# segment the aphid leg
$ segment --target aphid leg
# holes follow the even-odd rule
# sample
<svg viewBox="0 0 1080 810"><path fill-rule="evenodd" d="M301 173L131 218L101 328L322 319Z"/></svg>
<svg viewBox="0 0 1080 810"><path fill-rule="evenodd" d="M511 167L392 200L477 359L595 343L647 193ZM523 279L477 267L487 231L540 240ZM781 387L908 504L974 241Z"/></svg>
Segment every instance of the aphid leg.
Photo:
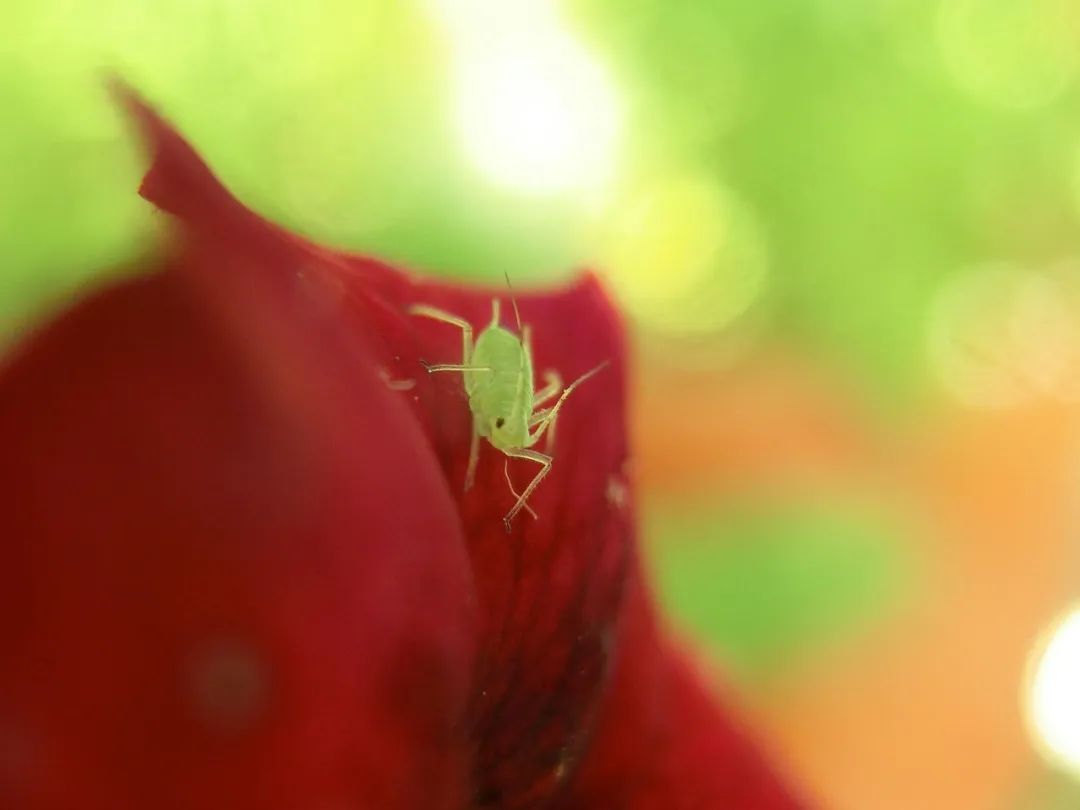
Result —
<svg viewBox="0 0 1080 810"><path fill-rule="evenodd" d="M470 361L473 349L473 330L468 321L455 315L436 308L421 304L409 306L408 310L411 314L458 326L462 331L463 348L462 357L462 364L467 365Z"/></svg>
<svg viewBox="0 0 1080 810"><path fill-rule="evenodd" d="M511 522L521 509L525 508L529 497L548 473L552 465L552 458L544 453L526 449L504 451L507 456L513 458L520 458L532 461L541 465L541 469L517 499L516 503L504 517L504 524L508 533L511 529Z"/></svg>
<svg viewBox="0 0 1080 810"><path fill-rule="evenodd" d="M474 420L473 424L469 455L464 484L464 491L468 492L472 487L474 483L478 464L480 435L478 431Z"/></svg>
<svg viewBox="0 0 1080 810"><path fill-rule="evenodd" d="M556 396L562 389L562 381L560 375L556 372L552 370L544 371L544 376L545 384L543 388L536 392L532 403L534 408L538 407Z"/></svg>
<svg viewBox="0 0 1080 810"><path fill-rule="evenodd" d="M558 419L552 416L553 408L548 407L537 411L530 418L528 425L530 428L538 426L542 424L543 428L537 431L530 440L530 444L534 443L542 436L546 436L545 445L545 452L551 454L554 448L555 432Z"/></svg>
<svg viewBox="0 0 1080 810"><path fill-rule="evenodd" d="M545 432L554 429L554 423L562 406L573 391L581 384L607 366L609 362L605 361L584 374L575 380L564 390L554 406L534 414L530 422L530 426L535 425L536 429L528 437L527 446L532 446L543 436ZM548 442L548 447L552 446L553 440L550 436Z"/></svg>
<svg viewBox="0 0 1080 810"><path fill-rule="evenodd" d="M551 413L552 409L553 408L549 407L535 411L529 418L528 425L530 428L534 427L547 420Z"/></svg>
<svg viewBox="0 0 1080 810"><path fill-rule="evenodd" d="M492 371L493 369L487 366L476 366L456 364L431 364L421 361L425 369L429 372L442 372L446 371L457 372L465 372Z"/></svg>
<svg viewBox="0 0 1080 810"><path fill-rule="evenodd" d="M553 450L555 445L557 422L558 413L553 408L553 412L548 420L546 433L545 450L550 454Z"/></svg>
<svg viewBox="0 0 1080 810"><path fill-rule="evenodd" d="M490 326L492 327L496 327L500 326L500 301L497 299L492 299L492 320Z"/></svg>
<svg viewBox="0 0 1080 810"><path fill-rule="evenodd" d="M508 464L509 458L504 459L504 476L511 493L514 497L520 499L520 496L515 489L509 474ZM535 519L539 518L536 513L526 502L522 508L530 514Z"/></svg>

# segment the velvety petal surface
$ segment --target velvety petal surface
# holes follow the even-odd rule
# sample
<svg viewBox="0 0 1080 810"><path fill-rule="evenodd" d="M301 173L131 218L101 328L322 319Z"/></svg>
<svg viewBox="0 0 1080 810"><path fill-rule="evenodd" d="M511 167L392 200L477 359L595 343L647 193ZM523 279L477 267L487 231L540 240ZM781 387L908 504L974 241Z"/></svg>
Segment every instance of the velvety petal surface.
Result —
<svg viewBox="0 0 1080 810"><path fill-rule="evenodd" d="M460 375L428 375L420 362L461 362L461 330L407 314L409 304L425 303L467 319L478 331L491 320L491 299L501 298L504 325L514 327L512 303L508 289L469 289L418 277L374 260L318 247L260 219L237 202L216 180L196 153L156 115L136 102L134 106L155 156L141 192L149 199L181 220L185 240L240 254L298 277L375 355L388 385L422 428L443 471L446 492L457 504L476 582L479 629L478 655L469 716L474 755L475 807L540 808L565 787L584 751L608 674L625 575L632 563L632 520L626 472L625 353L620 325L596 279L588 274L570 287L548 292L516 294L523 322L533 329L534 364L539 372L554 368L567 383L605 360L610 365L575 391L560 415L552 471L529 501L539 518L520 514L508 535L501 519L516 500L504 477L505 456L483 442L475 487L463 492L472 421ZM539 468L530 462L513 460L508 468L520 492Z"/></svg>
<svg viewBox="0 0 1080 810"><path fill-rule="evenodd" d="M644 584L637 576L630 585L620 629L615 676L606 695L592 747L569 797L557 805L559 810L786 810L796 810L808 806L792 792L762 754L742 720L721 708L694 659L662 634Z"/></svg>
<svg viewBox="0 0 1080 810"><path fill-rule="evenodd" d="M0 371L0 631L0 806L14 808L212 808L461 807L470 794L464 717L474 648L473 589L456 510L421 432L378 376L374 363L304 289L273 275L256 257L191 242L152 272L102 291L62 314L24 344Z"/></svg>
<svg viewBox="0 0 1080 810"><path fill-rule="evenodd" d="M517 291L521 319L530 327L537 377L552 368L567 382L604 361L609 366L574 392L561 414L553 447L554 467L529 502L538 519L521 513L507 534L501 518L515 500L505 475L521 490L538 468L482 444L475 488L463 492L472 421L460 376L426 374L422 362L460 362L460 330L408 314L410 304L426 304L466 318L478 332L490 321L492 298L502 300L502 324L515 328L508 289L470 289L426 279L375 260L315 245L258 217L229 195L190 146L149 108L124 90L123 97L142 129L154 158L141 193L177 220L177 250L185 259L185 285L244 356L286 401L283 411L296 416L297 456L280 460L289 481L274 509L290 503L292 485L318 503L309 514L331 518L327 492L351 492L349 520L412 529L402 534L357 531L352 544L320 554L359 613L356 625L384 641L358 643L329 673L311 663L320 652L297 656L312 666L311 682L340 677L309 710L297 711L295 722L310 721L379 693L385 682L372 673L349 694L343 676L374 650L399 650L396 698L375 707L360 706L322 748L306 748L297 761L332 784L349 756L363 751L371 759L352 774L362 806L496 808L796 807L731 720L718 712L688 665L657 632L635 554L633 497L627 466L624 336L619 322L597 280L590 274L557 291ZM311 446L343 458L340 480L309 476ZM267 796L284 797L284 772L261 775ZM407 581L385 574L404 558L421 573ZM299 324L279 304L301 299L310 320ZM260 508L229 515L240 534ZM291 653L317 643L306 636L280 642ZM144 392L133 390L129 406L153 414ZM246 378L230 366L217 379L233 387ZM401 728L379 733L396 712L404 712ZM274 602L292 623L304 610ZM254 612L272 610L254 595L246 602ZM336 366L322 358L328 333ZM459 660L465 647L473 652L466 667ZM376 548L392 535L394 550ZM140 434L131 444L153 449ZM167 444L160 458L171 459L175 448ZM424 588L436 597L424 605Z"/></svg>

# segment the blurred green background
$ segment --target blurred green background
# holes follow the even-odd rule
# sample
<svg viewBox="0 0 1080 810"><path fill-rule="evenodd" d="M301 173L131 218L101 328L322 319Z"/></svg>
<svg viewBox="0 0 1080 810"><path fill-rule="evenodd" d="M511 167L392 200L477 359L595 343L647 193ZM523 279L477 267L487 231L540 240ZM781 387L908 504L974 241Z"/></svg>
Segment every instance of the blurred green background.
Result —
<svg viewBox="0 0 1080 810"><path fill-rule="evenodd" d="M102 87L107 72L122 75L175 122L240 198L266 216L321 241L461 279L555 282L584 264L600 268L635 328L643 402L634 420L644 459L644 522L661 590L682 628L709 644L744 687L783 716L783 679L816 651L873 635L932 592L936 552L922 513L896 494L898 472L899 461L881 461L940 413L999 414L1040 403L1069 408L1080 394L1080 7L1072 0L442 0L310 0L300 3L241 0L0 0L0 339L10 339L47 309L146 250L156 232L156 217L134 193L144 160ZM732 412L701 399L702 454L718 453L692 488L671 481L659 459L674 452L671 376L713 379L715 395L764 390ZM772 445L731 445L745 419L822 408L819 398L840 402L840 451L817 429L768 424L784 468L805 433L827 446L798 481L745 473ZM797 729L783 743L817 788L841 806L851 793L801 752ZM790 365L825 369L808 384L789 382ZM941 807L983 807L958 788ZM938 807L926 797L903 806Z"/></svg>
<svg viewBox="0 0 1080 810"><path fill-rule="evenodd" d="M537 22L543 0L486 4L473 0L323 0L294 4L245 0L66 1L4 0L0 60L0 94L5 112L0 138L0 306L6 320L132 252L149 216L131 192L140 162L100 86L101 70L119 71L173 118L241 197L269 216L315 237L460 277L546 278L610 258L668 261L667 275L722 276L726 293L706 296L711 312L699 312L691 282L682 296L661 295L639 278L626 284L646 322L718 332L752 309L768 315L768 326L840 357L883 404L909 403L926 393L925 329L934 297L952 277L989 260L1039 266L1071 254L1077 219L1077 11L1069 0L816 0L748 2L741 0L567 0L556 23ZM617 134L600 143L611 166L599 191L571 187L540 195L497 181L476 166L463 139L461 84L468 81L470 51L496 50L459 32L485 16L496 31L524 37L557 25L601 71L618 108ZM528 85L516 101L502 104L504 116L528 109ZM604 126L585 119L585 139ZM488 74L506 70L495 53Z"/></svg>

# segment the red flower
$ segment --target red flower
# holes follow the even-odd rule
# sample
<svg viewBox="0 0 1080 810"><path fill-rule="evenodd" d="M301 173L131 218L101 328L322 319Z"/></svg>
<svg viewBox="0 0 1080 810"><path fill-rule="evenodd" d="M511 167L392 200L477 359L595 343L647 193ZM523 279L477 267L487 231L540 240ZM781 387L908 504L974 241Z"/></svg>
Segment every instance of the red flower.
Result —
<svg viewBox="0 0 1080 810"><path fill-rule="evenodd" d="M0 373L0 480L7 503L0 520L0 806L35 808L594 808L797 808L740 732L719 713L686 663L658 633L635 553L632 485L627 473L624 340L618 320L593 276L554 292L517 295L523 321L532 326L536 370L555 369L568 381L604 360L611 366L576 390L560 416L552 471L529 500L539 519L520 513L508 535L501 518L515 500L504 477L505 457L484 442L474 488L463 492L472 423L459 374L427 375L420 361L459 362L462 338L454 327L407 314L410 304L428 304L486 325L493 296L509 304L506 291L467 289L414 276L379 262L322 248L262 220L231 197L187 144L140 101L122 92L155 157L141 193L178 221L176 245L151 273L118 283L74 307L24 343ZM519 488L537 471L535 465L517 460L509 468Z"/></svg>

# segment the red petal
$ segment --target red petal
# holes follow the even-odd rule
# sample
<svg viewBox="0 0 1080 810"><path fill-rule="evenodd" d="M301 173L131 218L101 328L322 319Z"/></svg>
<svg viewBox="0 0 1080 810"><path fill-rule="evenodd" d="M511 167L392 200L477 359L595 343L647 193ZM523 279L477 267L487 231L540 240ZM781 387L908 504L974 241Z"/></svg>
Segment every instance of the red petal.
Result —
<svg viewBox="0 0 1080 810"><path fill-rule="evenodd" d="M587 275L563 290L517 294L523 321L532 327L535 368L557 370L566 382L606 360L611 366L576 390L561 414L552 471L529 501L539 520L521 514L507 536L501 518L514 501L503 477L505 457L484 443L475 488L463 494L472 418L457 375L426 375L420 361L457 362L461 356L461 335L454 327L407 315L407 306L423 302L466 318L478 331L490 321L492 296L502 299L503 324L513 325L507 289L470 289L417 277L380 262L319 247L279 229L242 207L216 180L192 149L144 105L129 101L156 157L141 191L150 201L179 216L187 243L206 246L213 256L236 256L284 275L302 273L329 318L341 321L372 350L385 378L415 386L392 393L413 412L442 468L446 490L456 499L476 580L480 651L472 693L469 730L474 744L474 805L509 809L542 807L564 792L589 745L616 648L621 660L618 693L606 710L605 729L654 728L648 691L659 687L632 674L638 669L663 668L662 683L681 698L670 705L669 729L683 725L693 748L669 747L663 789L675 791L675 774L692 781L671 796L717 796L720 783L703 771L706 756L733 756L729 777L749 762L751 782L765 773L756 759L737 743L686 674L650 633L617 638L627 572L634 570L633 505L626 469L625 346L619 322L595 278ZM587 775L584 790L597 807L619 807L620 785ZM607 754L611 731L605 731L587 769L614 774L621 759ZM519 490L535 472L536 466L515 460L511 468ZM674 768L680 753L702 767Z"/></svg>
<svg viewBox="0 0 1080 810"><path fill-rule="evenodd" d="M481 655L473 705L473 731L477 747L477 805L505 808L541 807L564 789L587 745L598 702L605 687L625 579L633 551L633 509L626 472L625 353L619 322L594 277L588 276L560 291L517 295L522 321L532 328L536 371L556 369L567 382L605 360L612 364L575 391L560 416L552 471L529 501L539 519L521 513L508 536L501 518L516 501L504 478L505 455L483 442L474 489L463 493L472 420L459 378L449 375L426 377L418 361L458 362L461 355L460 333L451 325L405 318L395 325L388 314L411 303L424 303L463 316L479 329L491 320L491 297L501 297L508 326L512 307L505 289L478 290L387 275L382 267L366 259L346 258L351 274L344 276L351 324L381 323L380 333L394 336L384 348L383 361L396 375L416 378L417 411L442 462L452 494L458 498L479 591ZM514 461L509 465L520 491L537 469L527 462ZM378 287L381 299L373 304L370 289Z"/></svg>
<svg viewBox="0 0 1080 810"><path fill-rule="evenodd" d="M6 495L0 531L0 806L27 808L282 808L311 807L459 808L466 779L460 726L472 646L470 580L456 513L426 442L372 365L311 300L246 256L191 243L180 258L157 274L122 284L81 303L28 342L0 373L0 484Z"/></svg>
<svg viewBox="0 0 1080 810"><path fill-rule="evenodd" d="M660 636L639 577L629 597L621 633L615 674L589 755L570 796L558 810L693 810L719 808L726 810L797 810L807 806L788 791L738 722L720 711L687 658Z"/></svg>
<svg viewBox="0 0 1080 810"><path fill-rule="evenodd" d="M575 392L560 416L554 468L530 501L540 518L534 522L524 513L507 536L501 518L515 501L504 480L504 457L485 443L474 490L462 493L472 423L459 377L428 378L419 360L457 362L461 351L460 333L452 327L406 315L408 304L425 303L459 314L480 328L490 320L492 296L502 297L506 319L512 311L507 289L473 290L417 278L376 261L329 251L288 235L242 208L217 182L189 146L146 107L133 105L156 157L142 190L154 203L181 217L189 241L212 244L218 253L256 254L264 264L304 264L304 271L321 292L324 302L373 347L388 378L415 381L415 389L398 394L414 410L441 462L451 494L457 498L478 587L481 655L473 693L472 730L476 747L477 799L509 808L529 806L560 789L580 755L604 681L631 542L631 506L626 498L623 338L615 316L595 278L588 276L565 290L517 296L523 320L532 326L536 369L556 369L567 382L605 360L611 365ZM520 490L538 469L532 463L516 462L510 465Z"/></svg>

